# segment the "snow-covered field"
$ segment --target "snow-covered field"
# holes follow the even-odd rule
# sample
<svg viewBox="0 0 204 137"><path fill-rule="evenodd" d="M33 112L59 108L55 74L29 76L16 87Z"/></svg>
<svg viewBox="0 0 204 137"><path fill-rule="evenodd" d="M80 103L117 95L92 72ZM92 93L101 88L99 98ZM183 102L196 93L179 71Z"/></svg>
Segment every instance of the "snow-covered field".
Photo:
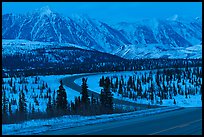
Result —
<svg viewBox="0 0 204 137"><path fill-rule="evenodd" d="M125 113L117 114L106 114L95 116L88 116L70 115L54 118L43 120L34 120L28 121L18 124L6 124L2 125L2 134L5 135L28 135L37 134L45 131L61 129L66 128L68 128L80 126L107 122L118 120L123 120L132 118L137 117L141 117L147 115L171 111L176 110L181 108L179 107L164 107L162 108L151 109L145 110L137 111Z"/></svg>
<svg viewBox="0 0 204 137"><path fill-rule="evenodd" d="M15 82L17 93L15 93L11 92L12 88L10 87L8 81L11 79L9 78L4 78L4 80L5 84L1 85L3 86L7 89L5 89L6 93L6 97L10 100L8 101L11 102L11 100L16 100L16 102L17 104L12 104L12 112L15 112L17 108L18 103L19 95L19 90L24 89L25 85L27 86L28 92L25 92L25 96L27 104L28 107L34 105L34 107L36 110L37 112L38 108L41 112L45 112L46 111L46 107L48 100L48 98L44 98L44 97L47 93L47 91L50 87L51 91L51 92L50 96L53 97L53 93L55 89L55 97L57 94L57 92L56 92L59 88L60 85L59 80L62 78L71 76L73 75L50 75L48 76L36 76L39 77L39 80L37 84L34 83L35 79L35 77L31 76L32 77L27 77L25 78L27 82L28 83L25 83L19 84L20 78L13 79L13 85ZM76 96L80 96L80 93L65 86L63 87L65 88L67 95L69 104L72 100L73 102ZM48 87L42 90L38 88L38 87L42 88L41 87L44 81L45 86L47 82ZM39 105L36 105L35 101L34 103L34 98L38 95L37 99L39 103ZM29 111L32 111L30 110L32 109L28 108Z"/></svg>
<svg viewBox="0 0 204 137"><path fill-rule="evenodd" d="M36 110L40 110L41 112L45 112L48 100L49 99L44 97L47 93L49 87L51 90L51 97L53 97L53 92L55 89L55 93L58 89L60 84L59 85L59 80L62 78L77 75L84 75L82 74L75 74L73 75L58 75L42 76L38 76L39 80L37 84L34 83L35 77L31 76L26 78L28 83L25 83L19 84L20 78L13 79L13 85L15 82L15 86L17 93L13 93L12 90L13 89L9 86L9 82L10 78L4 78L4 82L5 82L2 86L6 92L6 96L9 100L10 103L12 99L13 100L16 100L16 104L12 104L12 112L15 112L17 108L19 95L19 91L24 88L26 84L28 91L29 92L24 92L27 94L25 94L27 102L28 110L30 110L29 106L30 108L33 104ZM179 95L178 95L174 97L177 103L173 105L173 99L164 99L163 102L162 106L172 106L193 107L202 107L201 97L200 93L195 95L190 95L189 94L190 98L185 98L185 96ZM106 77L107 76L111 77L112 76L116 76L120 77L122 75L124 76L124 80L127 81L129 77L130 76L135 75L135 72L131 71L128 71L124 72L114 72L89 76L88 77L88 88L100 94L102 87L99 87L99 80L102 76L102 75ZM142 104L151 104L149 100L144 99L140 99L134 100L126 97L122 97L121 95L116 92L111 92L113 93L113 97L116 98L132 102L136 102ZM76 96L80 96L80 93L65 86L64 87L67 93L68 100L69 104L71 100L73 102ZM138 76L139 75L151 72L148 70L144 70L146 71L140 71L136 72ZM48 88L47 88L43 89L38 88L42 86L43 82L48 85ZM75 84L81 85L81 78L75 80ZM37 99L40 105L36 105L35 100L36 95L37 97L38 95ZM148 85L143 85L143 89L148 88Z"/></svg>
<svg viewBox="0 0 204 137"><path fill-rule="evenodd" d="M186 99L185 96L186 95L178 95L174 97L177 103L176 104L173 104L174 100L172 99L164 99L162 105L160 106L172 106L189 107L202 107L201 95L199 94L195 94L197 95L188 95L191 97ZM135 75L135 72L133 71L127 71L123 72L117 72L102 74L94 75L86 77L88 78L87 85L88 83L88 89L89 89L96 92L100 94L102 87L99 86L99 81L102 76L107 77L107 76L112 77L121 77L122 74L124 78L124 81L127 81L129 77ZM113 93L113 97L116 98L132 102L136 102L142 104L151 104L151 102L150 100L142 99L133 100L126 97L122 97L120 94L112 92ZM143 73L148 73L151 71L147 70L144 70L146 71L139 71L138 70L137 75L145 74ZM82 78L79 78L74 81L76 84L81 85ZM147 90L148 86L149 85L143 85L143 89L146 88ZM161 104L156 104L159 105ZM152 72L154 72L153 70ZM153 75L155 75L154 73Z"/></svg>
<svg viewBox="0 0 204 137"><path fill-rule="evenodd" d="M190 95L190 98L185 99L185 96L179 95L174 97L177 102L175 106L172 99L168 99L164 100L162 106L166 106L168 107L157 108L145 110L136 111L132 112L117 114L107 114L95 116L89 116L69 115L55 118L36 120L32 120L17 124L2 124L2 134L34 134L49 130L54 130L90 124L100 123L110 121L119 120L146 115L164 112L173 110L178 109L181 107L202 107L201 95L198 94L194 95ZM34 99L31 97L37 95L39 96L41 91L45 96L48 89L50 87L52 94L54 90L57 91L59 87L59 80L65 77L68 77L76 75L84 75L82 74L74 74L72 75L57 75L43 76L39 76L39 81L35 85L35 77L31 76L32 77L26 77L28 83L19 84L20 78L13 79L13 84L16 83L15 85L17 90L22 87L27 85L28 91L26 95L27 105L31 104L35 104ZM136 72L131 71L121 72L115 72L93 75L88 77L88 88L99 93L102 88L99 85L99 80L102 76L119 76L123 75L125 81L127 81L129 77L136 74L139 76L142 74L151 72L147 70L144 71L140 71ZM11 92L12 88L9 86L9 82L10 78L4 78L4 82L3 86L6 87L6 91L11 91L6 93L7 98L11 101L11 99L16 99L18 104L18 95ZM126 100L131 102L135 102L143 104L150 104L150 101L144 99L140 99L134 100L127 98L123 97L117 93L113 93L115 98ZM69 88L65 86L64 87L67 93L68 102L73 101L76 96L80 96L80 93ZM40 108L40 111L46 111L46 106L48 99L38 98L39 106L34 105L36 109ZM41 86L43 82L48 84L48 88L43 90L43 93L37 86ZM81 78L74 80L79 85L81 85ZM12 105L12 111L16 111L17 105ZM149 88L146 84L143 88ZM34 88L35 92L32 92Z"/></svg>

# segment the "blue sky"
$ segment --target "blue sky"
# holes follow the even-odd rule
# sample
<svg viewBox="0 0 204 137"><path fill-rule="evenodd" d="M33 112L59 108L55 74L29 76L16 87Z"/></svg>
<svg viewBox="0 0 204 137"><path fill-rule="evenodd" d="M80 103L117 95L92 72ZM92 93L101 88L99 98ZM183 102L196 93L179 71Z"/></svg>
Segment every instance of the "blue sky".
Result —
<svg viewBox="0 0 204 137"><path fill-rule="evenodd" d="M135 20L147 18L167 18L172 16L176 14L180 16L184 16L195 17L199 16L200 18L202 15L202 3L200 2L3 2L2 6L2 12L3 14L8 13L23 13L38 9L45 6L49 6L51 10L62 14L66 16L69 16L73 14L86 14L91 17L95 18L108 23L115 23L124 21L129 22L134 22Z"/></svg>

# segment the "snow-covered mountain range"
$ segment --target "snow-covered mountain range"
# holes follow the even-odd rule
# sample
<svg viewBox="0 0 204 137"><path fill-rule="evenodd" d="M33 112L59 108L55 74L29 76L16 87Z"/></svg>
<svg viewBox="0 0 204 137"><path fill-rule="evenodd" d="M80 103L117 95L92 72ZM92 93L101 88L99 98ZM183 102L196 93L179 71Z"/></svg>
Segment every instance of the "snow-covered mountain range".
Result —
<svg viewBox="0 0 204 137"><path fill-rule="evenodd" d="M163 19L150 19L138 21L134 23L123 22L111 26L106 23L84 16L75 15L70 17L65 17L62 15L51 11L47 6L31 13L23 14L25 15L5 14L2 18L2 39L22 39L31 41L48 42L59 44L67 43L76 45L79 47L87 47L88 49L95 50L112 54L128 59L143 58L158 58L162 57L169 58L201 58L202 54L202 20L198 18L188 20L178 16L173 18Z"/></svg>

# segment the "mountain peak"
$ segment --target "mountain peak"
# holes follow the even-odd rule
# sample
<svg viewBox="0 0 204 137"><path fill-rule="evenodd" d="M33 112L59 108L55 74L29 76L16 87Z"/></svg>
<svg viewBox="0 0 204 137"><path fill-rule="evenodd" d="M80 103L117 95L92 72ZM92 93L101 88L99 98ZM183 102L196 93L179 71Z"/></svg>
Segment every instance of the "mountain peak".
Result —
<svg viewBox="0 0 204 137"><path fill-rule="evenodd" d="M42 7L39 11L41 15L50 15L52 12L49 7L50 6L44 6L46 7Z"/></svg>

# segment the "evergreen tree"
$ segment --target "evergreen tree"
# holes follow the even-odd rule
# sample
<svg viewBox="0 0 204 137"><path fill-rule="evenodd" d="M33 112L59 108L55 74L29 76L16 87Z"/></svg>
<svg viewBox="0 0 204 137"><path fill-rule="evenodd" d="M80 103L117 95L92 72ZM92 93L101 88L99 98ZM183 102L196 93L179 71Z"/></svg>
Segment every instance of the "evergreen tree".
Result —
<svg viewBox="0 0 204 137"><path fill-rule="evenodd" d="M52 98L53 102L52 104L53 106L53 110L55 110L56 106L56 100L55 95L55 91L54 89L53 96L53 100Z"/></svg>
<svg viewBox="0 0 204 137"><path fill-rule="evenodd" d="M12 106L10 102L8 106L9 111L9 115L12 116L12 111L11 106Z"/></svg>
<svg viewBox="0 0 204 137"><path fill-rule="evenodd" d="M45 84L43 80L42 89L42 90L45 89Z"/></svg>
<svg viewBox="0 0 204 137"><path fill-rule="evenodd" d="M160 86L159 75L160 77L159 73L160 75L159 69L156 74L156 82L158 86Z"/></svg>
<svg viewBox="0 0 204 137"><path fill-rule="evenodd" d="M22 89L21 92L19 95L19 106L18 111L20 116L20 120L21 118L24 119L25 119L27 115L27 107L26 109L27 106L24 92L23 91Z"/></svg>
<svg viewBox="0 0 204 137"><path fill-rule="evenodd" d="M91 100L91 110L92 114L96 114L97 110L97 105L96 102L97 104L95 97L94 99L94 95L92 93Z"/></svg>
<svg viewBox="0 0 204 137"><path fill-rule="evenodd" d="M118 77L116 77L115 87L117 90L118 86Z"/></svg>
<svg viewBox="0 0 204 137"><path fill-rule="evenodd" d="M37 75L35 78L35 84L37 84L38 80Z"/></svg>
<svg viewBox="0 0 204 137"><path fill-rule="evenodd" d="M26 86L25 84L25 88L26 94L28 91L27 84Z"/></svg>
<svg viewBox="0 0 204 137"><path fill-rule="evenodd" d="M67 96L65 90L63 86L62 80L61 79L59 89L57 91L56 108L58 109L59 114L66 114L67 112L68 107L67 109L68 102L67 101Z"/></svg>
<svg viewBox="0 0 204 137"><path fill-rule="evenodd" d="M82 96L82 100L81 98L83 110L81 111L84 113L89 113L89 109L88 111L90 102L88 94L87 77L86 79L84 78L82 78L82 87L81 85L82 89L82 93L81 91Z"/></svg>
<svg viewBox="0 0 204 137"><path fill-rule="evenodd" d="M5 82L3 78L2 79L2 85L6 83Z"/></svg>
<svg viewBox="0 0 204 137"><path fill-rule="evenodd" d="M75 114L76 113L75 110L75 104L71 101L70 105L71 103L71 114Z"/></svg>
<svg viewBox="0 0 204 137"><path fill-rule="evenodd" d="M99 86L102 87L104 86L104 80L105 80L103 75L99 82Z"/></svg>
<svg viewBox="0 0 204 137"><path fill-rule="evenodd" d="M177 91L174 83L173 86L173 92L175 97L177 95Z"/></svg>
<svg viewBox="0 0 204 137"><path fill-rule="evenodd" d="M142 96L142 91L143 91L141 82L140 82L138 90L138 96Z"/></svg>
<svg viewBox="0 0 204 137"><path fill-rule="evenodd" d="M35 109L33 104L32 107L31 111L32 115L35 113Z"/></svg>
<svg viewBox="0 0 204 137"><path fill-rule="evenodd" d="M176 104L176 101L175 98L173 103Z"/></svg>
<svg viewBox="0 0 204 137"><path fill-rule="evenodd" d="M109 77L107 77L106 76L104 89L105 95L106 104L105 102L107 113L112 113L113 111L113 95L110 90L110 81Z"/></svg>
<svg viewBox="0 0 204 137"><path fill-rule="evenodd" d="M95 100L94 96L92 92L91 100L91 104L92 106L96 104L96 98Z"/></svg>
<svg viewBox="0 0 204 137"><path fill-rule="evenodd" d="M46 111L48 116L51 116L53 114L53 110L51 102L51 95L50 97L49 95L48 100Z"/></svg>
<svg viewBox="0 0 204 137"><path fill-rule="evenodd" d="M100 98L100 106L101 110L100 108L102 114L103 113L105 112L106 103L106 99L104 98L106 98L105 94L104 89L101 89Z"/></svg>
<svg viewBox="0 0 204 137"><path fill-rule="evenodd" d="M75 102L73 107L72 108L73 112L77 114L82 114L83 110L82 109L81 102L82 104L80 97L80 96L76 97L75 98Z"/></svg>
<svg viewBox="0 0 204 137"><path fill-rule="evenodd" d="M118 93L122 95L123 94L122 83L120 80L119 84L119 88Z"/></svg>
<svg viewBox="0 0 204 137"><path fill-rule="evenodd" d="M6 92L4 91L2 91L2 95L3 93L2 98L2 103L3 101L2 106L3 104L2 108L2 112L3 120L6 120L8 115L7 113L8 109L8 99L6 97Z"/></svg>
<svg viewBox="0 0 204 137"><path fill-rule="evenodd" d="M10 86L11 87L12 87L13 81L12 76L9 84Z"/></svg>
<svg viewBox="0 0 204 137"><path fill-rule="evenodd" d="M133 88L133 80L131 75L128 80L127 88L128 87Z"/></svg>
<svg viewBox="0 0 204 137"><path fill-rule="evenodd" d="M17 93L16 89L16 85L14 81L14 86L12 88L13 93L16 94Z"/></svg>

